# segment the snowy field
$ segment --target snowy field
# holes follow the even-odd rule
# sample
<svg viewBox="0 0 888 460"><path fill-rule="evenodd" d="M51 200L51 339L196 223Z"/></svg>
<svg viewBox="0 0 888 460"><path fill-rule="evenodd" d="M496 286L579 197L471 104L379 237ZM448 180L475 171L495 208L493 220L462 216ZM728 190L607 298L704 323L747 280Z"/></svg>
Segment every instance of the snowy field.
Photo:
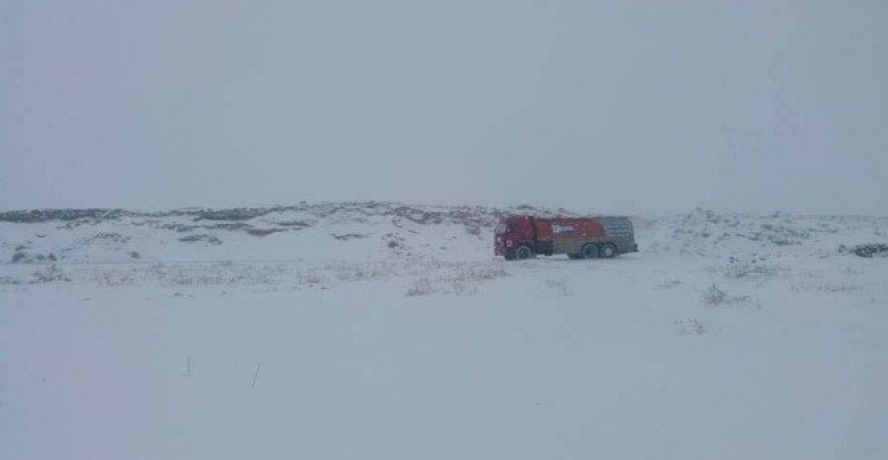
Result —
<svg viewBox="0 0 888 460"><path fill-rule="evenodd" d="M0 459L266 459L289 458L376 459L888 459L888 257L859 257L857 245L888 243L888 218L724 215L702 210L680 215L635 217L640 252L608 260L570 260L562 256L510 263L492 258L492 224L505 212L556 213L538 209L417 207L383 203L348 203L227 211L31 213L0 216Z"/></svg>

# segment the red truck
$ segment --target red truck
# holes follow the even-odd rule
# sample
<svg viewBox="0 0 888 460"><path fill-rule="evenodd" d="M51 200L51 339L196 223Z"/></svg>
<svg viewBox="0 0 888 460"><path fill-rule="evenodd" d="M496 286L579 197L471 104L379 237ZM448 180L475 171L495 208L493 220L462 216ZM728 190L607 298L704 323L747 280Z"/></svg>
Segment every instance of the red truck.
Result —
<svg viewBox="0 0 888 460"><path fill-rule="evenodd" d="M603 257L610 258L622 253L637 252L637 246L631 221L625 217L568 217L544 218L522 215L505 217L495 228L495 255L504 256L506 260L525 259L538 255L566 254L572 259Z"/></svg>

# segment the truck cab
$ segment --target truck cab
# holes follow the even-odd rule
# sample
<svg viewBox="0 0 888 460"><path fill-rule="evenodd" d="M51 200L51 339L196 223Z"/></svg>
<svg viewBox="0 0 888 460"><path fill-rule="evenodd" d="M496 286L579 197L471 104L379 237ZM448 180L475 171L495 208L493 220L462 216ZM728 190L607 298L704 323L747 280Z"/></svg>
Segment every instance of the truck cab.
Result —
<svg viewBox="0 0 888 460"><path fill-rule="evenodd" d="M533 255L533 251L527 252L523 250L519 253L518 248L524 247L529 249L535 244L535 227L533 223L533 217L529 216L511 216L501 220L494 229L495 237L495 255L499 256L503 256L508 260L512 260L518 258L527 258Z"/></svg>

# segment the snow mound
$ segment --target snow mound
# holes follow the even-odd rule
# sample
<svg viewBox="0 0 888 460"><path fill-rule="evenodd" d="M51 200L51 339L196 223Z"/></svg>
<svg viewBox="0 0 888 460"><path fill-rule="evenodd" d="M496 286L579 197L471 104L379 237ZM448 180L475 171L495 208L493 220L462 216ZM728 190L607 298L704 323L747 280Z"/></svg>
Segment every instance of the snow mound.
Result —
<svg viewBox="0 0 888 460"><path fill-rule="evenodd" d="M491 254L492 227L503 216L514 212L548 216L570 213L565 210L554 211L528 206L504 209L476 206L424 206L376 202L350 202L346 203L303 203L293 206L216 209L195 208L153 212L97 209L75 210L33 210L0 212L0 260L13 263L81 263L147 261L212 261L355 260L366 261L389 260L441 260L490 259Z"/></svg>
<svg viewBox="0 0 888 460"><path fill-rule="evenodd" d="M794 215L780 212L762 216L734 213L723 214L699 208L689 213L643 221L639 234L640 244L653 252L739 259L743 257L793 257L824 256L840 253L842 247L850 242L871 240L876 237L888 241L888 218L863 216L812 216Z"/></svg>

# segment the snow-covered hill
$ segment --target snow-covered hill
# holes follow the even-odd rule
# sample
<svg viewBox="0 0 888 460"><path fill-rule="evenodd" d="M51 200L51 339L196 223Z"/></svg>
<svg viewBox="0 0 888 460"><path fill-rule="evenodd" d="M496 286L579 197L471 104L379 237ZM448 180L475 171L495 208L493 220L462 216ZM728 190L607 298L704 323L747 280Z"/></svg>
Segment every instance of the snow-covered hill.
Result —
<svg viewBox="0 0 888 460"><path fill-rule="evenodd" d="M348 260L477 259L480 253L491 255L489 231L503 213L512 211L547 212L529 207L519 210L502 210L480 207L411 206L391 203L366 202L307 204L283 207L224 209L188 209L163 212L137 212L117 210L55 210L0 213L0 260L19 262L124 262L136 260L148 261L291 260Z"/></svg>
<svg viewBox="0 0 888 460"><path fill-rule="evenodd" d="M457 260L490 260L492 228L500 217L513 212L540 215L576 215L564 209L555 211L527 206L514 208L415 206L393 203L366 202L306 204L282 207L224 209L186 209L163 212L138 212L118 210L39 210L0 213L0 261L19 263L80 263L154 261L308 261ZM686 214L654 218L634 217L643 252L741 258L749 254L764 257L827 256L854 245L888 242L888 217L800 216L778 213L769 216L725 215L699 209Z"/></svg>
<svg viewBox="0 0 888 460"><path fill-rule="evenodd" d="M761 256L786 257L828 256L837 252L845 252L850 248L858 245L888 242L888 217L850 216L810 216L776 213L769 215L722 214L708 210L698 209L687 214L665 217L654 220L642 220L649 240L650 251L716 257L741 257L752 254Z"/></svg>
<svg viewBox="0 0 888 460"><path fill-rule="evenodd" d="M492 257L492 227L504 213L571 214L565 210L425 206L368 202L222 210L192 209L157 212L70 210L0 213L0 458L33 459L70 458L639 458L833 458L882 459L888 455L888 259L888 218L721 214L700 209L680 215L634 217L640 252L608 260L570 260L562 256L509 263Z"/></svg>

